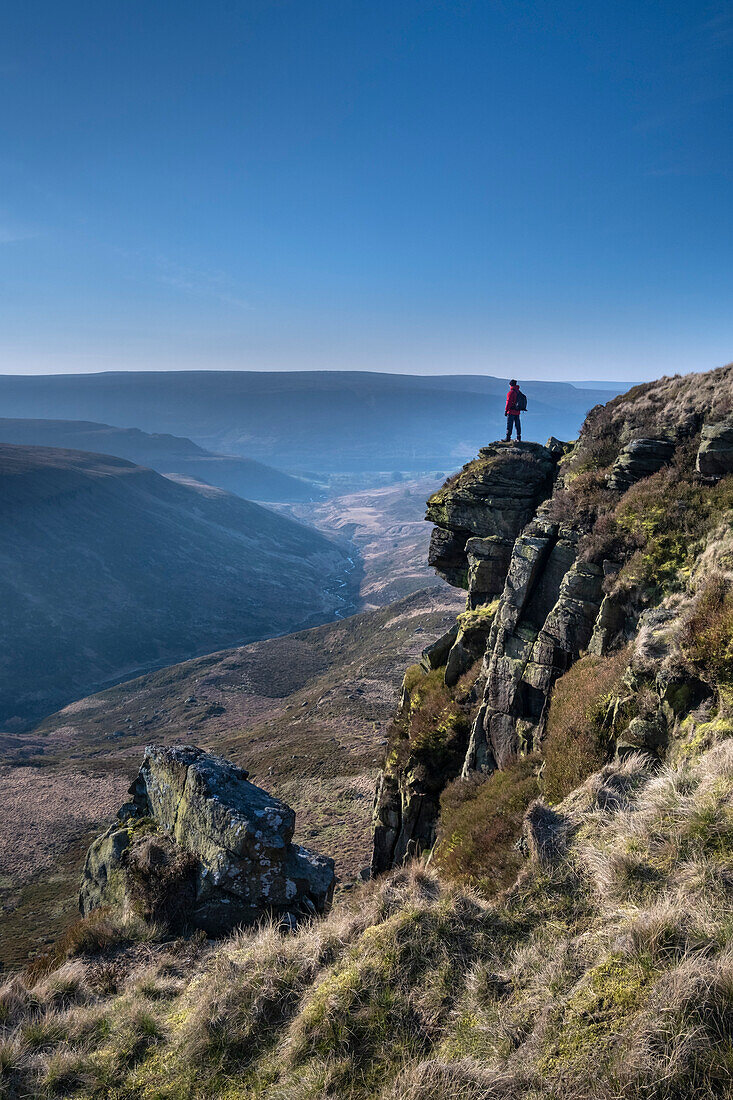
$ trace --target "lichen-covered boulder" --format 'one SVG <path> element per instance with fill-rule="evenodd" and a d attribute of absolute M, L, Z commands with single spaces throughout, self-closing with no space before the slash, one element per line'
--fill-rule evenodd
<path fill-rule="evenodd" d="M 249 781 L 247 772 L 220 757 L 193 746 L 152 746 L 147 747 L 140 771 L 130 790 L 133 800 L 121 808 L 119 824 L 113 825 L 91 845 L 85 865 L 80 900 L 83 915 L 100 906 L 135 911 L 144 918 L 178 926 L 186 925 L 215 934 L 255 921 L 267 913 L 287 918 L 289 925 L 306 915 L 325 911 L 331 901 L 335 880 L 333 861 L 292 843 L 295 821 L 294 811 Z"/>
<path fill-rule="evenodd" d="M 697 471 L 702 477 L 717 478 L 733 473 L 733 420 L 729 419 L 718 424 L 706 425 L 702 428 L 701 441 L 696 462 Z"/>

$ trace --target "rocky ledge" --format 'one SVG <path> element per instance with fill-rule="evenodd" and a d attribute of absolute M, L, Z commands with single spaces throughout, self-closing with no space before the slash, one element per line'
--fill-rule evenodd
<path fill-rule="evenodd" d="M 533 515 L 537 506 L 551 491 L 558 459 L 562 453 L 535 443 L 505 443 L 497 442 L 481 449 L 477 458 L 466 465 L 428 500 L 426 519 L 435 524 L 429 552 L 429 562 L 440 576 L 455 586 L 470 589 L 470 607 L 478 606 L 501 593 L 514 540 Z"/>
<path fill-rule="evenodd" d="M 305 918 L 328 910 L 335 884 L 334 861 L 294 844 L 295 811 L 249 781 L 247 772 L 222 758 L 192 746 L 165 747 L 153 745 L 146 748 L 142 766 L 129 792 L 133 798 L 118 812 L 118 820 L 93 842 L 86 857 L 79 904 L 83 915 L 103 906 L 178 930 L 199 928 L 215 936 L 270 914 L 291 928 Z"/>

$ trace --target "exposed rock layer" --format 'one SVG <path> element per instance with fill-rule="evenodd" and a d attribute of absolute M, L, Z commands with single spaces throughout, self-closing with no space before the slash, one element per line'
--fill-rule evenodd
<path fill-rule="evenodd" d="M 455 586 L 469 588 L 469 574 L 473 580 L 473 590 L 487 600 L 500 593 L 514 538 L 531 517 L 539 502 L 549 494 L 554 474 L 556 457 L 547 448 L 531 443 L 494 444 L 480 450 L 478 458 L 468 464 L 429 499 L 426 518 L 436 525 L 431 542 L 429 560 L 440 576 Z"/>
<path fill-rule="evenodd" d="M 608 478 L 609 488 L 625 492 L 631 485 L 657 471 L 671 459 L 675 448 L 674 443 L 668 439 L 638 438 L 624 447 L 615 462 Z"/>
<path fill-rule="evenodd" d="M 733 472 L 733 418 L 721 423 L 713 425 L 707 425 L 703 427 L 696 465 L 697 471 L 704 477 L 718 478 Z"/>

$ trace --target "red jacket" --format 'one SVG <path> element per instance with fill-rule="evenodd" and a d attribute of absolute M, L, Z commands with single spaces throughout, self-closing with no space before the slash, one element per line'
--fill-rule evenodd
<path fill-rule="evenodd" d="M 505 415 L 520 415 L 520 410 L 517 404 L 517 397 L 520 391 L 518 386 L 513 386 L 508 390 L 505 411 Z"/>

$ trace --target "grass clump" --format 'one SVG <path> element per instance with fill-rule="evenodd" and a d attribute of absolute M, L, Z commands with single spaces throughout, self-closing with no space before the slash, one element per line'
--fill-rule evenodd
<path fill-rule="evenodd" d="M 505 770 L 493 772 L 489 777 L 476 776 L 466 780 L 457 780 L 448 786 L 441 797 L 441 813 L 437 844 L 433 856 L 436 867 L 450 879 L 480 886 L 484 893 L 493 894 L 511 885 L 524 860 L 517 848 L 525 812 L 530 804 L 539 795 L 539 756 L 518 757 Z"/>
<path fill-rule="evenodd" d="M 552 802 L 559 802 L 608 759 L 613 745 L 614 719 L 609 717 L 609 708 L 614 695 L 618 692 L 628 660 L 628 653 L 625 649 L 606 657 L 587 655 L 578 660 L 555 684 L 551 698 L 546 734 L 543 743 L 544 768 L 542 774 L 542 795 Z"/>
<path fill-rule="evenodd" d="M 671 465 L 637 483 L 626 492 L 612 513 L 604 516 L 602 532 L 597 530 L 581 548 L 588 560 L 600 560 L 604 557 L 619 556 L 619 548 L 627 560 L 614 585 L 616 594 L 640 588 L 654 598 L 685 588 L 706 539 L 733 507 L 733 477 L 724 478 L 713 486 L 695 481 L 691 454 L 686 450 L 678 453 Z"/>
<path fill-rule="evenodd" d="M 113 952 L 130 944 L 148 941 L 154 937 L 154 931 L 141 919 L 134 917 L 121 918 L 113 914 L 106 908 L 100 908 L 72 923 L 69 927 L 56 941 L 49 950 L 41 954 L 27 966 L 25 974 L 27 980 L 31 986 L 59 967 L 67 960 L 81 956 L 95 956 Z"/>
<path fill-rule="evenodd" d="M 639 1012 L 651 982 L 651 967 L 638 959 L 632 959 L 619 953 L 611 953 L 586 974 L 576 990 L 565 1000 L 550 1023 L 546 1040 L 546 1050 L 539 1063 L 540 1072 L 551 1075 L 557 1073 L 561 1075 L 571 1067 L 579 1069 L 592 1058 L 598 1072 L 602 1062 L 610 1062 L 614 1056 L 613 1044 L 621 1042 L 624 1025 Z"/>
<path fill-rule="evenodd" d="M 680 641 L 687 663 L 696 676 L 712 686 L 729 700 L 733 694 L 733 584 L 727 576 L 719 575 L 711 578 L 703 588 L 692 611 L 685 622 Z"/>

